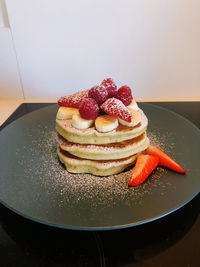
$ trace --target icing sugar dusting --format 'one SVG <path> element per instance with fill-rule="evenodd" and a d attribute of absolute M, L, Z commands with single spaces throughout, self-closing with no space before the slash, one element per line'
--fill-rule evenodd
<path fill-rule="evenodd" d="M 26 172 L 35 183 L 39 183 L 42 188 L 43 186 L 43 194 L 50 195 L 55 195 L 57 200 L 59 198 L 59 207 L 61 208 L 69 204 L 73 211 L 82 203 L 87 203 L 87 205 L 90 209 L 91 215 L 96 212 L 103 211 L 108 208 L 113 208 L 117 206 L 121 203 L 126 206 L 139 205 L 143 205 L 143 200 L 147 195 L 151 195 L 158 191 L 158 186 L 160 196 L 164 195 L 167 187 L 172 186 L 163 179 L 167 172 L 168 171 L 159 167 L 156 172 L 151 175 L 143 185 L 133 188 L 129 188 L 127 184 L 130 178 L 132 167 L 119 174 L 106 177 L 99 177 L 88 174 L 74 174 L 67 172 L 58 159 L 56 149 L 56 133 L 54 130 L 50 131 L 42 125 L 39 129 L 42 133 L 40 142 L 38 139 L 34 139 L 34 134 L 30 132 L 32 143 L 30 148 L 31 160 L 27 163 Z M 153 132 L 149 132 L 148 135 L 152 144 L 154 144 L 166 150 L 167 138 L 166 136 L 158 136 Z M 40 164 L 33 172 L 32 169 L 33 162 L 40 156 Z M 24 164 L 25 159 L 21 158 L 21 162 L 18 164 Z"/>
<path fill-rule="evenodd" d="M 132 116 L 128 109 L 127 108 L 119 99 L 113 98 L 109 98 L 101 105 L 101 109 L 105 112 L 110 115 L 114 115 L 128 122 L 131 122 L 131 118 Z"/>
<path fill-rule="evenodd" d="M 88 96 L 88 91 L 90 91 L 86 89 L 71 95 L 68 95 L 61 97 L 58 101 L 59 104 L 60 102 L 61 106 L 62 106 L 64 102 L 64 106 L 73 107 L 79 108 L 80 104 L 81 104 L 82 100 Z"/>

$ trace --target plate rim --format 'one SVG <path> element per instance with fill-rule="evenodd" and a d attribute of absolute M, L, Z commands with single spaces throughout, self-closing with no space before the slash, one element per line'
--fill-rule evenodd
<path fill-rule="evenodd" d="M 13 208 L 8 205 L 3 201 L 2 202 L 0 198 L 0 204 L 1 204 L 6 208 L 21 217 L 32 221 L 33 222 L 52 227 L 61 229 L 79 231 L 102 231 L 117 230 L 129 228 L 147 224 L 161 219 L 179 210 L 185 206 L 198 196 L 200 192 L 199 190 L 197 193 L 196 193 L 189 199 L 181 205 L 177 205 L 173 210 L 169 210 L 169 211 L 163 214 L 158 216 L 154 216 L 153 218 L 144 220 L 141 220 L 136 223 L 131 223 L 120 225 L 111 226 L 107 226 L 99 227 L 101 226 L 93 227 L 73 226 L 70 225 L 66 226 L 60 224 L 52 223 L 42 220 L 36 218 L 31 216 L 26 215 L 23 213 Z"/>
<path fill-rule="evenodd" d="M 18 215 L 26 219 L 30 220 L 34 222 L 53 227 L 58 228 L 69 230 L 91 231 L 95 231 L 114 230 L 127 228 L 134 227 L 152 222 L 160 219 L 167 216 L 172 213 L 180 209 L 186 205 L 194 199 L 200 192 L 200 190 L 194 194 L 186 201 L 180 205 L 178 203 L 173 209 L 169 209 L 163 213 L 164 212 L 161 212 L 157 215 L 153 217 L 138 221 L 135 223 L 122 224 L 113 226 L 105 226 L 101 227 L 101 226 L 90 227 L 80 226 L 64 225 L 53 223 L 27 215 L 24 213 L 12 207 L 6 203 L 0 198 L 0 202 L 2 205 Z M 157 109 L 160 109 L 171 114 L 176 116 L 183 120 L 187 123 L 200 134 L 200 129 L 192 122 L 188 119 L 176 112 L 161 106 L 150 103 L 142 102 L 138 102 L 139 106 L 147 105 Z M 43 109 L 56 108 L 54 107 L 58 104 L 54 103 L 56 104 L 46 106 L 48 107 L 43 107 L 36 110 L 28 113 L 15 120 L 3 128 L 0 132 L 2 132 L 10 126 L 22 118 L 31 114 L 35 112 L 39 112 Z"/>

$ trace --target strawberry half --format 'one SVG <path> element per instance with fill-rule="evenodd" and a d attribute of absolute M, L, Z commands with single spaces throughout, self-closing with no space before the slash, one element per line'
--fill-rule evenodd
<path fill-rule="evenodd" d="M 137 159 L 135 166 L 132 173 L 131 178 L 129 181 L 128 186 L 137 186 L 141 184 L 146 180 L 153 170 L 157 167 L 159 160 L 159 158 L 155 156 L 149 155 L 140 154 Z"/>
<path fill-rule="evenodd" d="M 88 91 L 90 90 L 83 90 L 74 94 L 61 97 L 58 101 L 58 105 L 66 107 L 70 107 L 79 108 L 82 101 L 87 97 L 88 97 Z"/>
<path fill-rule="evenodd" d="M 113 98 L 109 98 L 100 106 L 103 111 L 109 115 L 115 117 L 120 118 L 125 121 L 130 122 L 131 122 L 132 116 L 130 112 L 124 104 L 119 99 Z"/>
<path fill-rule="evenodd" d="M 155 146 L 149 145 L 146 151 L 147 154 L 149 155 L 153 155 L 158 157 L 159 159 L 159 165 L 165 167 L 166 167 L 179 173 L 185 173 L 186 171 L 177 163 L 170 157 L 164 152 L 160 149 Z"/>

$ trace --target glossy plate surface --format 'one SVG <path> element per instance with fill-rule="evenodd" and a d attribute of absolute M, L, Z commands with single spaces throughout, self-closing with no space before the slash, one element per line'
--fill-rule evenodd
<path fill-rule="evenodd" d="M 131 173 L 131 168 L 120 174 L 102 178 L 86 174 L 69 174 L 58 160 L 56 152 L 56 141 L 55 120 L 57 109 L 57 105 L 41 109 L 26 115 L 12 123 L 0 132 L 0 202 L 13 211 L 29 219 L 45 224 L 68 229 L 83 230 L 104 230 L 124 228 L 146 223 L 164 216 L 183 206 L 198 194 L 200 189 L 200 130 L 190 122 L 177 114 L 168 110 L 149 104 L 139 104 L 149 119 L 148 133 L 151 143 L 159 146 L 186 169 L 186 175 L 178 174 L 169 170 L 158 168 L 143 185 L 136 188 L 128 188 L 127 184 Z"/>

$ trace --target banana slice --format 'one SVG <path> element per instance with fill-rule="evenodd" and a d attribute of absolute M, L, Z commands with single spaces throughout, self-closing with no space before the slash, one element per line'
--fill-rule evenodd
<path fill-rule="evenodd" d="M 132 119 L 130 123 L 125 121 L 121 119 L 119 119 L 120 124 L 131 127 L 133 127 L 140 123 L 141 119 L 141 115 L 138 111 L 133 109 L 129 107 L 128 106 L 128 110 L 131 112 L 132 118 Z"/>
<path fill-rule="evenodd" d="M 133 99 L 130 105 L 128 106 L 127 107 L 127 108 L 131 108 L 135 110 L 139 110 L 139 108 L 135 100 Z"/>
<path fill-rule="evenodd" d="M 58 110 L 56 118 L 59 119 L 70 119 L 72 118 L 74 114 L 78 114 L 79 113 L 77 108 L 65 107 L 60 107 Z"/>
<path fill-rule="evenodd" d="M 117 128 L 118 126 L 118 119 L 108 115 L 104 115 L 97 117 L 97 119 L 95 121 L 95 126 L 97 130 L 97 131 L 102 132 L 108 132 L 113 130 Z"/>
<path fill-rule="evenodd" d="M 79 112 L 78 114 L 74 114 L 72 118 L 72 126 L 78 129 L 86 129 L 88 128 L 93 124 L 94 120 L 86 120 L 80 117 L 80 116 Z"/>

